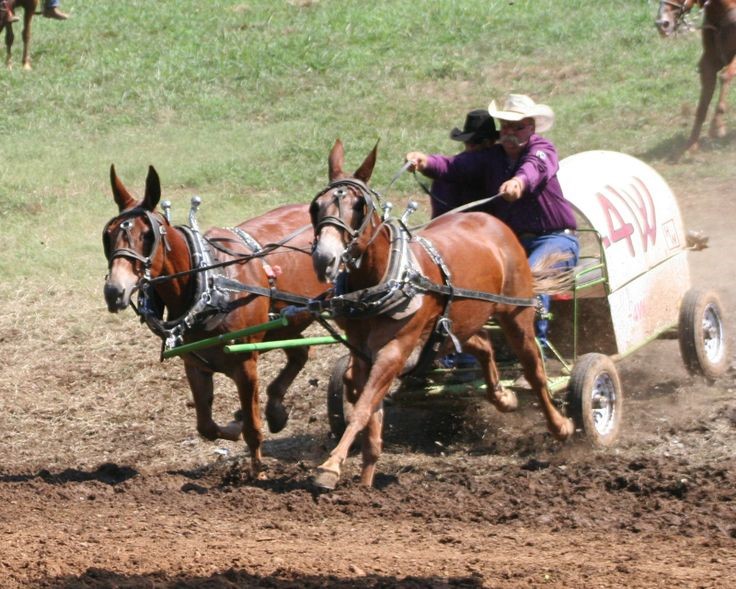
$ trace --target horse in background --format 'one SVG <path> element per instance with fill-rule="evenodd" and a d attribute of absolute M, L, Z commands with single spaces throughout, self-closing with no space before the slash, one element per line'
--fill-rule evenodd
<path fill-rule="evenodd" d="M 132 305 L 131 297 L 138 289 L 147 295 L 145 305 L 156 310 L 153 320 L 140 299 L 137 311 L 156 334 L 156 319 L 168 311 L 167 325 L 175 324 L 183 333 L 182 341 L 187 343 L 265 323 L 290 303 L 275 297 L 288 292 L 314 297 L 324 290 L 310 264 L 311 234 L 307 205 L 285 205 L 231 228 L 212 228 L 197 239 L 191 227 L 172 226 L 167 217 L 157 209 L 161 194 L 160 179 L 154 168 L 149 167 L 144 198 L 137 201 L 120 181 L 112 165 L 110 174 L 113 197 L 120 213 L 108 222 L 103 232 L 103 243 L 109 270 L 103 290 L 109 312 L 117 313 Z M 208 440 L 224 439 L 235 441 L 242 435 L 251 453 L 251 468 L 254 476 L 261 476 L 263 435 L 258 396 L 257 352 L 229 355 L 219 346 L 182 354 L 186 375 L 193 397 L 197 419 L 197 431 Z M 288 362 L 267 388 L 266 417 L 271 433 L 285 428 L 289 415 L 282 401 L 288 388 L 307 362 L 309 347 L 284 348 Z M 223 428 L 212 419 L 214 373 L 224 373 L 236 383 L 241 408 L 232 422 Z M 291 315 L 288 326 L 266 332 L 259 332 L 246 337 L 247 342 L 298 338 L 313 319 L 308 312 Z M 208 258 L 220 267 L 207 276 L 196 270 Z M 238 291 L 239 285 L 254 286 L 252 290 Z M 198 301 L 206 301 L 207 306 L 203 311 Z M 207 288 L 212 283 L 223 287 Z"/>
<path fill-rule="evenodd" d="M 427 289 L 410 290 L 408 308 L 395 307 L 362 317 L 350 312 L 337 314 L 336 320 L 347 336 L 351 357 L 343 382 L 347 401 L 355 405 L 346 430 L 328 459 L 318 467 L 315 484 L 326 489 L 334 489 L 352 444 L 363 429 L 361 484 L 371 487 L 382 448 L 382 402 L 395 378 L 421 362 L 423 351 L 431 350 L 442 356 L 454 339 L 479 360 L 487 386 L 487 398 L 499 411 L 508 412 L 518 407 L 515 392 L 502 387 L 489 334 L 482 327 L 493 314 L 523 367 L 525 377 L 537 395 L 551 434 L 560 441 L 569 438 L 575 430 L 572 421 L 562 416 L 551 400 L 540 350 L 536 343 L 534 293 L 546 287 L 534 278 L 525 253 L 517 238 L 505 224 L 487 213 L 443 214 L 411 237 L 401 258 L 408 261 L 408 268 L 434 285 L 450 288 L 450 295 Z M 312 258 L 319 279 L 337 283 L 347 294 L 368 292 L 389 280 L 396 249 L 403 249 L 401 235 L 376 212 L 376 195 L 367 186 L 376 162 L 376 146 L 352 177 L 343 172 L 344 147 L 338 138 L 329 155 L 329 185 L 314 198 L 309 209 L 316 238 Z M 493 301 L 462 296 L 457 288 L 498 295 Z M 346 280 L 339 272 L 347 267 Z M 439 341 L 432 333 L 442 334 Z"/>
<path fill-rule="evenodd" d="M 19 7 L 24 9 L 22 37 L 23 41 L 23 51 L 22 66 L 24 70 L 31 70 L 30 50 L 31 32 L 31 22 L 38 5 L 38 0 L 0 0 L 0 31 L 5 30 L 6 58 L 6 68 L 12 69 L 12 47 L 15 37 L 12 23 L 8 21 L 10 11 L 17 13 Z"/>
<path fill-rule="evenodd" d="M 701 90 L 692 131 L 685 147 L 686 151 L 696 151 L 699 146 L 699 139 L 720 71 L 720 92 L 709 130 L 709 137 L 714 138 L 724 137 L 726 133 L 724 118 L 727 106 L 727 98 L 730 84 L 736 73 L 736 0 L 660 0 L 657 18 L 655 22 L 660 35 L 667 37 L 675 33 L 683 18 L 697 3 L 703 10 L 702 40 L 703 50 L 699 64 Z"/>

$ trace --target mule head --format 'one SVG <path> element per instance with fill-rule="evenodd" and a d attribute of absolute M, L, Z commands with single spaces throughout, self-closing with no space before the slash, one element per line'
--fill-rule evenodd
<path fill-rule="evenodd" d="M 109 270 L 104 287 L 104 295 L 109 312 L 117 312 L 126 308 L 130 303 L 131 297 L 140 284 L 141 279 L 152 272 L 155 260 L 159 253 L 161 240 L 165 239 L 168 223 L 164 217 L 155 210 L 161 195 L 159 178 L 153 166 L 149 167 L 144 198 L 139 201 L 133 197 L 118 177 L 113 164 L 110 170 L 110 177 L 114 201 L 118 205 L 119 215 L 107 222 L 102 235 L 104 252 L 108 262 Z"/>
<path fill-rule="evenodd" d="M 682 22 L 683 18 L 692 8 L 696 0 L 660 0 L 655 24 L 660 36 L 667 37 L 675 33 Z"/>
<path fill-rule="evenodd" d="M 375 209 L 372 193 L 367 184 L 372 174 L 376 162 L 377 144 L 351 177 L 343 171 L 344 151 L 342 142 L 337 138 L 328 158 L 329 178 L 330 184 L 315 197 L 310 206 L 310 215 L 315 234 L 312 255 L 313 265 L 318 278 L 321 282 L 333 282 L 339 273 L 343 262 L 349 264 L 359 257 L 367 239 L 367 225 Z"/>

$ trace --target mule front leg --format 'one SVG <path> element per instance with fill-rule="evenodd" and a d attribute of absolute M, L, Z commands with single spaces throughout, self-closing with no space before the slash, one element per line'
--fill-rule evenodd
<path fill-rule="evenodd" d="M 281 431 L 287 424 L 289 415 L 283 403 L 284 398 L 288 389 L 305 365 L 308 359 L 309 347 L 296 347 L 284 349 L 287 359 L 287 363 L 277 376 L 270 384 L 267 389 L 268 400 L 265 412 L 269 429 L 273 434 Z"/>
<path fill-rule="evenodd" d="M 361 485 L 371 487 L 374 481 L 376 465 L 382 451 L 383 442 L 382 437 L 384 410 L 380 406 L 371 416 L 368 422 L 362 441 L 362 458 Z"/>
<path fill-rule="evenodd" d="M 257 354 L 251 354 L 240 364 L 240 368 L 231 376 L 236 383 L 240 399 L 243 419 L 243 437 L 249 449 L 251 456 L 251 468 L 253 477 L 261 479 L 266 477 L 261 471 L 262 467 L 262 456 L 261 451 L 263 439 L 258 392 Z"/>
<path fill-rule="evenodd" d="M 212 418 L 212 407 L 214 396 L 213 374 L 202 370 L 197 367 L 185 362 L 185 370 L 194 401 L 198 433 L 208 440 L 213 441 L 220 439 L 235 441 L 239 439 L 242 432 L 242 421 L 233 421 L 224 428 L 220 427 Z"/>
<path fill-rule="evenodd" d="M 342 463 L 346 460 L 349 451 L 359 433 L 364 430 L 371 420 L 375 412 L 380 410 L 382 402 L 394 379 L 400 373 L 405 358 L 395 340 L 381 350 L 373 365 L 369 368 L 365 361 L 354 356 L 352 360 L 352 378 L 358 396 L 350 420 L 342 437 L 328 459 L 318 467 L 314 482 L 319 487 L 330 490 L 335 488 L 340 476 Z M 379 417 L 372 422 L 368 435 L 369 441 L 364 442 L 364 461 L 368 456 L 369 464 L 364 464 L 362 480 L 372 484 L 373 475 L 382 445 L 380 427 L 383 419 Z M 367 442 L 371 446 L 365 446 Z"/>

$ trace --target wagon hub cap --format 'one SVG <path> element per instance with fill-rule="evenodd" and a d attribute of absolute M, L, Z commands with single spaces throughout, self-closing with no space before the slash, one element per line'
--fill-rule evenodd
<path fill-rule="evenodd" d="M 609 434 L 612 430 L 615 424 L 616 418 L 616 411 L 615 407 L 616 395 L 615 386 L 610 376 L 606 373 L 599 375 L 596 379 L 591 393 L 592 401 L 592 414 L 596 431 L 602 436 Z"/>
<path fill-rule="evenodd" d="M 702 334 L 705 354 L 710 362 L 715 364 L 720 362 L 724 353 L 724 339 L 723 326 L 718 311 L 714 305 L 708 305 L 704 311 L 702 323 Z"/>

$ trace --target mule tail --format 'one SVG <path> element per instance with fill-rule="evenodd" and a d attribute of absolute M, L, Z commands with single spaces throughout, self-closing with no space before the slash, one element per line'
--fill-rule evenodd
<path fill-rule="evenodd" d="M 567 292 L 573 289 L 575 279 L 575 275 L 573 270 L 559 267 L 570 259 L 570 254 L 559 252 L 553 252 L 534 263 L 531 268 L 534 281 L 533 285 L 534 293 L 539 294 L 555 295 Z"/>

